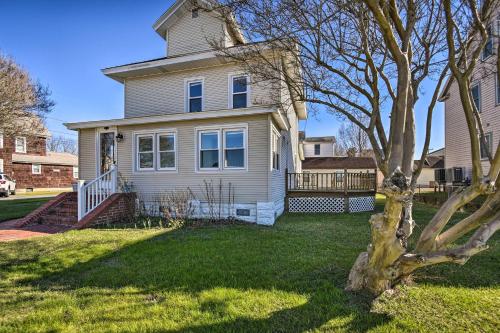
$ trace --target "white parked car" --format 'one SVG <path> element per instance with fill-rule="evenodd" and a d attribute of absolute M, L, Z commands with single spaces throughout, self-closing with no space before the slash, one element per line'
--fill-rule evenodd
<path fill-rule="evenodd" d="M 4 174 L 0 174 L 0 194 L 2 194 L 6 196 L 7 197 L 11 194 L 15 195 L 16 193 L 16 181 L 12 179 L 8 176 Z"/>

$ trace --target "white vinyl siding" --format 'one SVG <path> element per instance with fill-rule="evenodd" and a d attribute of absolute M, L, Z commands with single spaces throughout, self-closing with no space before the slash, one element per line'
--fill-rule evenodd
<path fill-rule="evenodd" d="M 24 137 L 16 137 L 15 140 L 15 152 L 18 153 L 26 153 L 27 149 L 26 144 L 26 138 Z"/>
<path fill-rule="evenodd" d="M 36 175 L 40 175 L 42 171 L 42 167 L 41 164 L 32 164 L 32 174 Z"/>

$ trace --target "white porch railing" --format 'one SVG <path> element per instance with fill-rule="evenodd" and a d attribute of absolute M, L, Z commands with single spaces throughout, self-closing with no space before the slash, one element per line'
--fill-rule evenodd
<path fill-rule="evenodd" d="M 116 165 L 112 165 L 110 170 L 94 180 L 86 184 L 84 180 L 80 180 L 78 183 L 78 222 L 82 219 L 96 208 L 112 195 L 117 192 L 117 169 Z"/>

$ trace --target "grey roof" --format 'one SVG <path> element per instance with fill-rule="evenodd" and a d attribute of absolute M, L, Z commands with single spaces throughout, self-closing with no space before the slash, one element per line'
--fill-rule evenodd
<path fill-rule="evenodd" d="M 373 169 L 377 168 L 376 163 L 374 159 L 370 157 L 314 157 L 310 158 L 306 158 L 302 163 L 302 169 L 364 169 Z"/>
<path fill-rule="evenodd" d="M 306 137 L 303 142 L 311 142 L 309 143 L 318 142 L 322 142 L 327 143 L 331 142 L 334 143 L 336 142 L 336 138 L 333 136 L 325 136 L 323 137 Z"/>
<path fill-rule="evenodd" d="M 77 166 L 78 166 L 78 156 L 68 153 L 47 152 L 46 156 L 33 155 L 21 154 L 12 154 L 12 163 L 27 163 L 31 164 L 33 163 L 37 164 L 52 165 Z"/>

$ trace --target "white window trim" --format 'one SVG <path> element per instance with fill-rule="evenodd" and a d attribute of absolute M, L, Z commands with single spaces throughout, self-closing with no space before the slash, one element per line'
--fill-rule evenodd
<path fill-rule="evenodd" d="M 156 162 L 157 160 L 156 169 L 159 171 L 176 171 L 177 169 L 178 162 L 177 153 L 178 149 L 177 148 L 177 137 L 176 132 L 156 132 L 156 140 L 157 144 L 156 155 Z M 161 163 L 160 153 L 165 152 L 173 152 L 169 150 L 164 151 L 160 151 L 160 136 L 173 136 L 174 140 L 174 151 L 173 149 L 174 155 L 174 167 L 171 167 L 161 168 L 160 162 Z"/>
<path fill-rule="evenodd" d="M 73 171 L 72 169 L 73 173 L 72 174 L 74 179 L 78 179 L 79 177 L 79 170 L 78 166 L 73 166 Z"/>
<path fill-rule="evenodd" d="M 191 83 L 201 83 L 202 87 L 201 92 L 201 111 L 202 113 L 205 109 L 205 90 L 204 77 L 200 77 L 196 78 L 189 78 L 184 80 L 185 90 L 185 111 L 186 113 L 190 113 L 190 103 L 189 103 L 191 98 L 190 95 L 190 90 L 189 88 Z"/>
<path fill-rule="evenodd" d="M 135 144 L 136 149 L 135 150 L 136 170 L 139 171 L 154 171 L 155 169 L 156 158 L 155 155 L 155 137 L 154 133 L 151 133 L 147 134 L 140 134 L 136 135 Z M 141 168 L 140 163 L 140 153 L 152 153 L 153 155 L 153 167 L 151 168 Z M 152 139 L 152 151 L 142 152 L 139 151 L 139 142 L 140 138 L 144 138 L 147 137 L 151 137 Z"/>
<path fill-rule="evenodd" d="M 270 141 L 271 145 L 270 150 L 270 167 L 271 171 L 276 172 L 280 172 L 281 170 L 280 166 L 281 160 L 281 150 L 280 152 L 281 146 L 281 135 L 279 131 L 273 126 L 271 126 L 271 132 L 270 136 L 271 140 Z M 278 161 L 278 169 L 274 168 L 273 158 L 274 150 L 273 152 L 274 140 L 274 135 L 276 135 L 278 139 L 276 144 L 276 148 L 278 153 L 280 157 L 280 161 Z"/>
<path fill-rule="evenodd" d="M 40 175 L 42 172 L 42 165 L 39 163 L 33 163 L 32 166 L 32 174 L 36 175 Z M 39 171 L 35 172 L 35 166 L 39 166 Z"/>
<path fill-rule="evenodd" d="M 199 172 L 200 171 L 220 171 L 221 169 L 221 134 L 219 129 L 216 130 L 213 129 L 209 130 L 202 130 L 198 131 L 197 154 L 197 160 L 199 161 L 197 164 Z M 207 134 L 210 133 L 216 133 L 218 139 L 217 143 L 218 159 L 218 165 L 220 165 L 216 168 L 202 168 L 200 164 L 201 160 L 201 151 L 202 153 L 201 144 L 201 140 L 202 134 Z M 216 149 L 204 149 L 211 151 Z"/>
<path fill-rule="evenodd" d="M 247 158 L 246 153 L 248 149 L 247 146 L 247 132 L 245 128 L 232 128 L 228 129 L 222 129 L 223 146 L 222 149 L 222 161 L 223 165 L 222 166 L 224 170 L 245 170 L 247 165 Z M 226 138 L 225 134 L 228 132 L 242 132 L 243 136 L 243 143 L 244 157 L 243 155 L 244 160 L 243 167 L 226 167 L 225 164 L 225 156 L 226 150 L 238 150 L 242 148 L 226 148 Z"/>
<path fill-rule="evenodd" d="M 132 168 L 132 174 L 156 173 L 160 174 L 163 173 L 174 173 L 178 172 L 178 146 L 177 142 L 178 140 L 177 129 L 171 128 L 162 128 L 160 129 L 153 129 L 134 131 L 132 134 L 134 138 L 133 152 L 134 154 L 134 162 Z M 158 159 L 158 155 L 157 147 L 159 147 L 159 143 L 157 141 L 158 135 L 164 135 L 167 134 L 174 135 L 175 147 L 175 168 L 163 169 L 159 169 L 157 163 Z M 139 158 L 138 147 L 138 136 L 153 136 L 154 153 L 153 160 L 154 168 L 142 169 L 139 168 L 139 163 L 138 156 Z"/>
<path fill-rule="evenodd" d="M 246 123 L 237 123 L 233 124 L 214 125 L 206 126 L 202 126 L 194 128 L 195 152 L 196 157 L 195 160 L 195 173 L 214 173 L 247 172 L 249 163 L 248 124 Z M 224 159 L 223 154 L 224 154 L 223 147 L 221 150 L 221 137 L 224 130 L 243 130 L 244 134 L 244 139 L 245 153 L 244 158 L 245 164 L 244 168 L 223 168 Z M 201 133 L 204 132 L 215 132 L 218 131 L 219 161 L 219 168 L 200 168 L 200 155 Z"/>
<path fill-rule="evenodd" d="M 0 131 L 0 149 L 4 148 L 4 137 L 3 132 Z"/>
<path fill-rule="evenodd" d="M 14 144 L 15 153 L 26 153 L 27 151 L 27 142 L 26 137 L 15 137 Z M 23 151 L 18 151 L 18 147 L 17 142 L 18 139 L 22 139 L 23 141 Z"/>
<path fill-rule="evenodd" d="M 246 108 L 251 107 L 251 78 L 249 74 L 242 72 L 235 72 L 237 73 L 232 73 L 228 74 L 228 109 L 233 109 L 233 94 L 234 96 L 233 87 L 233 78 L 242 77 L 244 76 L 247 77 L 247 104 Z M 240 94 L 242 93 L 237 93 Z"/>
<path fill-rule="evenodd" d="M 481 113 L 482 105 L 482 99 L 481 84 L 479 83 L 474 83 L 476 84 L 472 84 L 470 88 L 471 90 L 471 98 L 472 96 L 472 89 L 477 86 L 478 87 L 479 101 L 478 112 Z M 472 98 L 472 102 L 474 106 L 474 99 Z"/>

